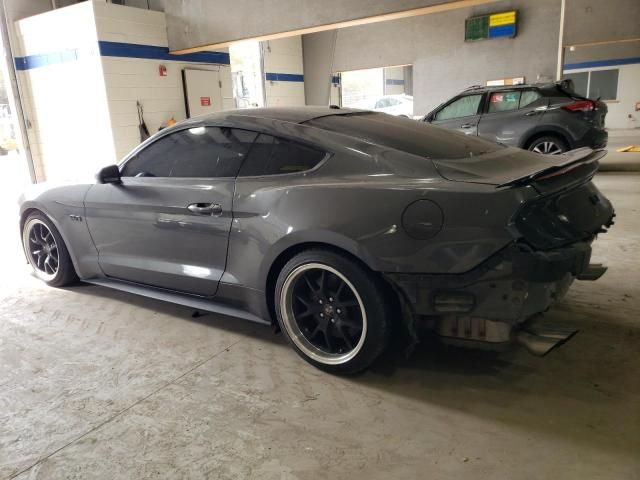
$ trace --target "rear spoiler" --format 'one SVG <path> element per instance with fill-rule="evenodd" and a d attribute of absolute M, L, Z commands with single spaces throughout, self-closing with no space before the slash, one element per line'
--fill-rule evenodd
<path fill-rule="evenodd" d="M 587 147 L 572 150 L 562 155 L 567 160 L 536 171 L 515 179 L 510 180 L 497 186 L 496 188 L 518 185 L 523 184 L 527 184 L 535 180 L 541 180 L 564 174 L 581 166 L 596 162 L 605 156 L 607 152 L 603 149 L 593 150 Z"/>

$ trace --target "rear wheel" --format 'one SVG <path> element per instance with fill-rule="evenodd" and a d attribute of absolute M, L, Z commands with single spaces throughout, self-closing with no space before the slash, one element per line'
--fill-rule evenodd
<path fill-rule="evenodd" d="M 311 250 L 296 255 L 284 266 L 277 280 L 275 302 L 278 321 L 283 332 L 297 353 L 310 363 L 321 369 L 334 373 L 353 374 L 365 369 L 380 355 L 388 341 L 388 304 L 378 279 L 353 260 L 333 252 L 324 250 Z"/>
<path fill-rule="evenodd" d="M 23 245 L 27 258 L 33 269 L 36 276 L 52 287 L 60 287 L 70 284 L 77 280 L 76 273 L 64 242 L 58 231 L 50 220 L 44 215 L 40 213 L 33 213 L 26 220 L 23 229 Z"/>
<path fill-rule="evenodd" d="M 535 139 L 529 146 L 528 149 L 533 152 L 542 154 L 555 155 L 566 152 L 568 149 L 566 142 L 557 136 L 549 135 Z"/>

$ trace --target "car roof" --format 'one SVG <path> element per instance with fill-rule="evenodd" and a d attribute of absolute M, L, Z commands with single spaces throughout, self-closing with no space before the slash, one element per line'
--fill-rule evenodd
<path fill-rule="evenodd" d="M 536 88 L 541 89 L 552 88 L 556 86 L 556 84 L 550 83 L 538 83 L 534 84 L 526 84 L 510 85 L 490 86 L 486 86 L 478 85 L 469 87 L 458 94 L 460 95 L 476 93 L 482 93 L 490 91 L 510 90 L 514 90 Z"/>
<path fill-rule="evenodd" d="M 188 120 L 187 122 L 200 123 L 204 123 L 212 121 L 222 121 L 240 117 L 258 119 L 268 119 L 294 123 L 303 123 L 318 118 L 335 115 L 344 115 L 367 112 L 367 110 L 335 107 L 307 106 L 301 106 L 299 107 L 276 107 L 262 108 L 238 109 L 198 116 Z"/>

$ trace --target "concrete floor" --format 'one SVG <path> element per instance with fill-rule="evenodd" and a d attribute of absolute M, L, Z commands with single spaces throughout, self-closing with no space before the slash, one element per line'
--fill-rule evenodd
<path fill-rule="evenodd" d="M 354 379 L 326 375 L 300 360 L 278 335 L 263 327 L 213 315 L 193 319 L 188 309 L 91 286 L 52 290 L 32 277 L 20 257 L 13 222 L 5 222 L 2 232 L 2 274 L 0 278 L 0 478 L 120 478 L 397 479 L 640 479 L 640 174 L 600 174 L 596 182 L 614 202 L 618 213 L 615 228 L 596 242 L 595 260 L 607 263 L 611 269 L 599 282 L 577 282 L 566 299 L 545 317 L 581 329 L 575 338 L 543 359 L 519 350 L 496 355 L 422 345 L 408 361 L 388 354 L 369 372 Z"/>

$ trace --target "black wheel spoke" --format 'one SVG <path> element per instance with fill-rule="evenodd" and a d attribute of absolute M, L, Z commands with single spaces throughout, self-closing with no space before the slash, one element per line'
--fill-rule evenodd
<path fill-rule="evenodd" d="M 28 252 L 32 266 L 38 271 L 49 276 L 53 276 L 57 273 L 59 266 L 59 253 L 57 244 L 55 238 L 47 225 L 36 219 L 31 225 L 30 229 L 25 236 L 25 248 Z"/>
<path fill-rule="evenodd" d="M 346 318 L 341 318 L 341 323 L 342 325 L 352 329 L 361 329 L 361 325 L 356 322 Z"/>
<path fill-rule="evenodd" d="M 330 358 L 340 357 L 351 354 L 359 344 L 364 331 L 363 326 L 365 319 L 363 308 L 357 293 L 344 277 L 332 268 L 321 265 L 302 265 L 298 274 L 284 286 L 288 289 L 288 304 L 282 308 L 290 318 L 290 324 L 298 346 L 304 350 L 308 350 L 310 355 L 318 355 Z"/>
<path fill-rule="evenodd" d="M 338 330 L 342 339 L 343 339 L 346 345 L 350 350 L 354 348 L 353 342 L 352 341 L 348 333 L 344 331 L 343 327 L 338 327 Z"/>
<path fill-rule="evenodd" d="M 307 275 L 304 275 L 303 278 L 306 284 L 311 292 L 314 293 L 317 291 L 309 279 Z"/>

